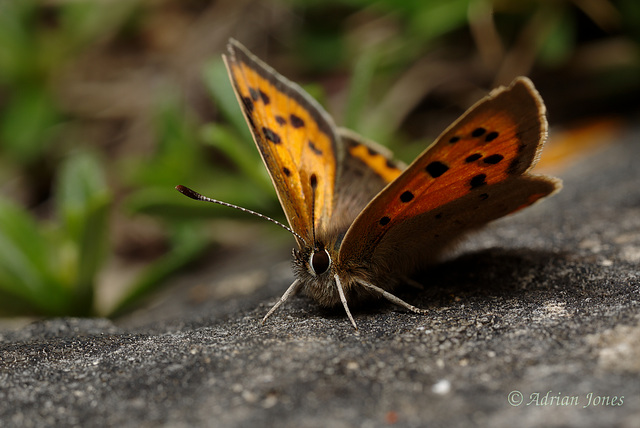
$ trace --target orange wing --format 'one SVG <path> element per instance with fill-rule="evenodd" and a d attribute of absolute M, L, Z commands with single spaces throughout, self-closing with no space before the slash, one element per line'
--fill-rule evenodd
<path fill-rule="evenodd" d="M 401 239 L 430 239 L 424 227 L 434 227 L 430 220 L 426 221 L 425 213 L 434 213 L 431 217 L 438 218 L 440 208 L 456 206 L 458 210 L 480 209 L 476 215 L 477 221 L 468 221 L 469 225 L 478 227 L 478 221 L 487 222 L 534 202 L 559 187 L 559 182 L 546 178 L 527 180 L 521 189 L 522 197 L 503 198 L 494 189 L 506 186 L 509 194 L 519 195 L 515 179 L 523 175 L 535 165 L 547 133 L 544 104 L 528 78 L 518 78 L 507 88 L 498 88 L 471 108 L 455 122 L 396 179 L 371 201 L 350 227 L 341 245 L 339 261 L 370 260 L 375 251 L 390 253 L 402 247 Z M 377 248 L 388 232 L 395 239 L 385 239 L 385 244 L 395 249 Z M 450 235 L 456 233 L 450 221 L 445 228 Z M 453 213 L 453 218 L 465 216 L 469 213 Z M 402 233 L 392 233 L 395 228 Z M 499 198 L 500 204 L 492 203 Z"/>
<path fill-rule="evenodd" d="M 338 131 L 346 151 L 345 161 L 359 162 L 367 168 L 382 183 L 386 185 L 396 179 L 406 167 L 404 163 L 394 159 L 392 154 L 387 148 L 367 139 L 353 131 L 341 127 Z"/>
<path fill-rule="evenodd" d="M 253 55 L 237 41 L 231 39 L 228 46 L 229 56 L 223 56 L 235 92 L 262 158 L 267 168 L 290 226 L 310 244 L 313 240 L 314 230 L 330 219 L 333 210 L 338 159 L 338 153 L 342 153 L 332 120 L 319 104 L 305 93 L 299 86 L 288 80 Z"/>

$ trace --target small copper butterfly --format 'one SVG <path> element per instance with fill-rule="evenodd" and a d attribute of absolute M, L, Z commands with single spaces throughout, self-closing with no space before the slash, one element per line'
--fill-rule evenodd
<path fill-rule="evenodd" d="M 357 328 L 348 304 L 371 298 L 384 298 L 415 313 L 427 313 L 390 293 L 399 285 L 411 281 L 408 276 L 436 259 L 462 235 L 491 221 L 524 208 L 560 189 L 559 179 L 527 173 L 536 163 L 547 135 L 547 125 L 543 101 L 528 77 L 518 77 L 507 87 L 497 88 L 473 106 L 449 127 L 407 167 L 394 159 L 387 150 L 349 130 L 338 128 L 320 105 L 296 84 L 289 81 L 232 39 L 224 58 L 235 93 L 273 183 L 289 224 L 298 244 L 293 253 L 295 280 L 264 318 L 262 322 L 295 292 L 303 290 L 321 305 L 327 307 L 342 305 L 353 326 Z M 191 198 L 220 203 L 181 186 L 177 189 Z"/>

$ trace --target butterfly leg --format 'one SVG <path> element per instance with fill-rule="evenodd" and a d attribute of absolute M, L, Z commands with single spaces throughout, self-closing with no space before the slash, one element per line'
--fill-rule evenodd
<path fill-rule="evenodd" d="M 262 325 L 266 321 L 269 316 L 273 313 L 292 295 L 298 292 L 302 284 L 300 280 L 296 279 L 285 292 L 281 297 L 277 303 L 269 310 L 262 320 Z"/>
<path fill-rule="evenodd" d="M 352 324 L 356 330 L 357 331 L 358 329 L 354 319 L 349 309 L 342 285 L 338 275 L 336 274 L 335 273 L 334 277 L 341 301 L 348 316 Z"/>
<path fill-rule="evenodd" d="M 358 279 L 357 282 L 366 288 L 380 295 L 389 301 L 397 305 L 405 308 L 415 313 L 422 314 L 428 314 L 428 311 L 425 309 L 418 308 L 406 302 L 381 288 L 360 279 Z"/>

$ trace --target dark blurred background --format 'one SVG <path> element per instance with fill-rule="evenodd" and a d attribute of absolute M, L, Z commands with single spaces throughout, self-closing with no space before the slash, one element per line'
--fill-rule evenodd
<path fill-rule="evenodd" d="M 553 133 L 540 165 L 562 176 L 562 167 L 635 122 L 638 116 L 640 91 L 640 3 L 636 0 L 331 0 L 313 1 L 291 0 L 5 0 L 0 3 L 0 311 L 1 315 L 116 315 L 124 313 L 182 268 L 211 255 L 211 247 L 251 245 L 262 228 L 269 229 L 260 239 L 291 239 L 282 232 L 233 210 L 189 200 L 173 190 L 176 184 L 188 185 L 212 197 L 253 209 L 282 220 L 281 210 L 239 110 L 220 58 L 229 37 L 234 37 L 288 78 L 299 83 L 323 104 L 338 123 L 390 147 L 403 161 L 410 161 L 468 107 L 493 88 L 519 75 L 530 75 L 547 103 Z"/>

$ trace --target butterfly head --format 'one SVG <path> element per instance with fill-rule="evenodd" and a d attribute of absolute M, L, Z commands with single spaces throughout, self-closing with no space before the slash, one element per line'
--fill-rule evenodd
<path fill-rule="evenodd" d="M 331 277 L 332 270 L 334 269 L 334 255 L 322 242 L 316 242 L 314 246 L 308 245 L 303 245 L 301 249 L 293 251 L 293 261 L 297 276 L 303 280 L 312 280 L 315 278 Z"/>
<path fill-rule="evenodd" d="M 310 273 L 314 276 L 322 275 L 323 274 L 330 270 L 332 263 L 332 259 L 328 251 L 324 247 L 324 245 L 320 243 L 316 243 L 316 245 L 311 254 L 308 261 L 309 269 Z"/>
<path fill-rule="evenodd" d="M 334 277 L 338 271 L 335 262 L 337 259 L 337 253 L 330 247 L 321 242 L 317 242 L 313 245 L 307 245 L 298 250 L 293 250 L 293 267 L 296 278 L 300 281 L 307 294 L 323 306 L 328 307 L 336 306 L 341 301 L 337 291 Z"/>

